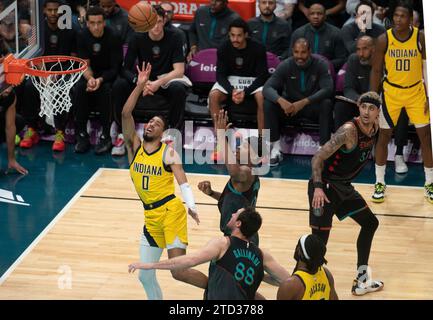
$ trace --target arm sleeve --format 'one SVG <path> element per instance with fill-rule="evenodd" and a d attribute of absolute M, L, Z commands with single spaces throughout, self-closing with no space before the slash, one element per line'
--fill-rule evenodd
<path fill-rule="evenodd" d="M 111 46 L 109 46 L 110 50 L 109 55 L 110 53 L 110 67 L 102 72 L 102 77 L 104 82 L 110 81 L 114 81 L 119 72 L 120 67 L 122 62 L 122 47 L 121 42 L 119 37 L 113 34 L 112 34 L 110 42 Z"/>
<path fill-rule="evenodd" d="M 79 32 L 77 35 L 77 49 L 78 57 L 82 58 L 83 59 L 90 59 L 90 54 L 89 49 L 86 44 L 86 35 L 84 31 L 83 32 Z"/>
<path fill-rule="evenodd" d="M 289 73 L 289 63 L 287 60 L 279 64 L 276 70 L 272 75 L 266 82 L 263 89 L 263 93 L 264 97 L 274 103 L 280 98 L 282 91 L 284 87 L 285 79 Z"/>
<path fill-rule="evenodd" d="M 181 36 L 179 33 L 173 33 L 172 36 L 172 43 L 173 51 L 172 60 L 172 64 L 181 62 L 185 62 L 185 57 L 183 49 L 183 44 Z"/>
<path fill-rule="evenodd" d="M 135 78 L 135 73 L 133 69 L 135 62 L 137 58 L 137 39 L 134 34 L 133 34 L 129 42 L 128 43 L 128 49 L 124 60 L 124 64 L 121 72 L 123 77 L 130 83 L 133 83 L 133 79 Z"/>
<path fill-rule="evenodd" d="M 354 72 L 356 67 L 355 68 L 354 60 L 353 58 L 349 58 L 344 81 L 344 96 L 355 101 L 357 101 L 359 94 L 355 89 L 356 87 L 356 76 Z"/>
<path fill-rule="evenodd" d="M 196 27 L 197 13 L 194 17 L 193 21 L 189 29 L 189 33 L 188 31 L 189 37 L 189 42 L 191 47 L 195 45 L 198 46 L 197 33 L 197 25 Z"/>
<path fill-rule="evenodd" d="M 245 89 L 245 95 L 248 95 L 260 87 L 264 85 L 269 75 L 268 73 L 267 58 L 266 51 L 265 47 L 259 46 L 259 49 L 257 53 L 258 55 L 257 64 L 255 69 L 255 73 L 257 76 L 255 80 L 253 82 L 249 87 Z"/>
<path fill-rule="evenodd" d="M 333 87 L 334 87 L 332 78 L 328 70 L 326 63 L 322 61 L 319 61 L 318 68 L 317 72 L 319 73 L 319 90 L 307 98 L 309 99 L 311 104 L 314 104 L 332 96 L 333 91 Z"/>
<path fill-rule="evenodd" d="M 227 64 L 227 59 L 226 61 L 227 54 L 225 54 L 226 49 L 225 42 L 217 49 L 217 68 L 216 77 L 217 81 L 227 92 L 230 97 L 234 88 L 233 87 L 228 80 L 229 72 Z"/>
<path fill-rule="evenodd" d="M 347 53 L 345 45 L 342 38 L 339 31 L 339 33 L 336 32 L 334 35 L 335 39 L 335 57 L 332 61 L 336 73 L 342 67 L 345 62 L 347 58 Z"/>

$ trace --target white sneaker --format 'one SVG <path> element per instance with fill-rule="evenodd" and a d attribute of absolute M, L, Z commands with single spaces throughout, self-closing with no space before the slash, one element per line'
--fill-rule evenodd
<path fill-rule="evenodd" d="M 395 172 L 401 174 L 406 173 L 408 172 L 408 168 L 406 164 L 402 155 L 396 155 L 395 158 Z"/>
<path fill-rule="evenodd" d="M 280 150 L 276 149 L 277 148 L 272 148 L 271 154 L 270 157 L 269 165 L 272 166 L 277 166 L 282 159 L 283 158 L 281 153 Z"/>
<path fill-rule="evenodd" d="M 126 154 L 125 145 L 123 134 L 119 134 L 116 140 L 112 149 L 111 154 L 114 156 L 122 156 Z"/>
<path fill-rule="evenodd" d="M 353 282 L 352 290 L 352 294 L 356 296 L 360 296 L 364 295 L 368 293 L 379 291 L 383 289 L 384 285 L 385 284 L 381 281 L 373 280 L 367 280 L 367 282 L 361 282 L 356 279 Z"/>

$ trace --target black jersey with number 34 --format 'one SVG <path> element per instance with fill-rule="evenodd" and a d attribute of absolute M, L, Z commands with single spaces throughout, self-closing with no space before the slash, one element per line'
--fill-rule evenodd
<path fill-rule="evenodd" d="M 369 136 L 363 133 L 359 126 L 358 120 L 355 118 L 350 121 L 354 124 L 357 130 L 358 140 L 356 146 L 351 150 L 345 150 L 343 146 L 338 150 L 329 158 L 325 162 L 323 173 L 324 182 L 341 181 L 352 181 L 366 164 L 376 140 L 376 134 Z"/>
<path fill-rule="evenodd" d="M 253 300 L 256 292 L 264 276 L 263 257 L 261 250 L 253 243 L 242 240 L 233 236 L 228 238 L 230 239 L 230 245 L 223 257 L 216 261 L 211 262 L 209 268 L 209 274 L 208 287 L 206 293 L 206 300 Z"/>

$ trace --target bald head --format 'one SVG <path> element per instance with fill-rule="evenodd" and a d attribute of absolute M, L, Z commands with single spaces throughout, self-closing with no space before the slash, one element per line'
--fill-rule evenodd
<path fill-rule="evenodd" d="M 310 46 L 308 40 L 305 38 L 300 38 L 296 40 L 293 44 L 292 50 L 293 49 L 298 46 L 300 46 L 305 47 L 308 51 L 310 48 Z"/>
<path fill-rule="evenodd" d="M 362 65 L 367 65 L 371 64 L 371 60 L 374 50 L 374 40 L 372 37 L 368 36 L 362 36 L 357 40 L 356 49 L 356 53 L 359 58 Z"/>
<path fill-rule="evenodd" d="M 309 60 L 311 56 L 311 52 L 309 42 L 304 38 L 298 38 L 294 43 L 292 49 L 293 57 L 295 61 L 296 64 L 301 67 L 305 66 Z"/>

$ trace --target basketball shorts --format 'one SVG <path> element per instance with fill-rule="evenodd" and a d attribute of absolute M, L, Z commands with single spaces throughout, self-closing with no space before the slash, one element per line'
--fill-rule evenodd
<path fill-rule="evenodd" d="M 332 227 L 332 221 L 334 213 L 338 218 L 341 221 L 348 217 L 352 216 L 368 208 L 366 201 L 363 198 L 354 188 L 350 182 L 333 182 L 324 184 L 324 191 L 330 203 L 325 202 L 323 213 L 320 217 L 315 216 L 311 205 L 314 193 L 314 187 L 311 178 L 308 185 L 309 207 L 309 217 L 310 227 L 315 229 L 330 230 Z"/>
<path fill-rule="evenodd" d="M 429 112 L 424 113 L 426 100 L 426 96 L 424 86 L 422 82 L 411 88 L 398 88 L 393 86 L 385 81 L 383 84 L 383 105 L 381 109 L 379 118 L 380 128 L 386 129 L 393 128 L 397 124 L 400 113 L 403 107 L 406 109 L 410 122 L 416 126 L 426 125 L 430 123 L 430 119 Z"/>
<path fill-rule="evenodd" d="M 170 245 L 174 244 L 177 238 L 182 244 L 186 245 L 188 244 L 187 229 L 187 214 L 184 206 L 180 199 L 176 197 L 165 204 L 155 209 L 149 210 L 145 210 L 145 224 L 143 228 L 143 233 L 147 240 L 150 246 L 162 248 L 170 248 Z"/>

